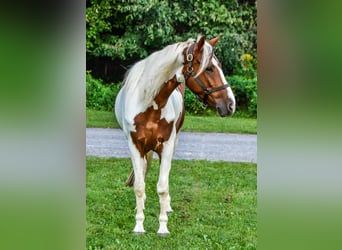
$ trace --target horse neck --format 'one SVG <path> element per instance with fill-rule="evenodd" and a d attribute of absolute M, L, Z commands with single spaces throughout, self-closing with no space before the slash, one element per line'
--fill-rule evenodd
<path fill-rule="evenodd" d="M 148 107 L 152 103 L 166 83 L 166 91 L 164 95 L 170 95 L 176 87 L 175 83 L 172 79 L 174 76 L 182 73 L 184 58 L 183 51 L 190 42 L 186 42 L 170 45 L 164 48 L 163 50 L 155 52 L 145 59 L 141 61 L 134 66 L 127 79 L 127 83 L 131 86 L 127 88 L 131 94 L 136 93 L 144 105 Z"/>
<path fill-rule="evenodd" d="M 155 103 L 157 104 L 159 108 L 163 108 L 166 104 L 168 99 L 173 91 L 179 86 L 180 82 L 177 81 L 176 75 L 174 75 L 173 78 L 172 78 L 165 83 L 164 84 L 154 99 Z"/>

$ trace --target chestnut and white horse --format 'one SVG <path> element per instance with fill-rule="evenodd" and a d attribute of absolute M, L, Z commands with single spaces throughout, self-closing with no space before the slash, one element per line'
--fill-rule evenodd
<path fill-rule="evenodd" d="M 133 165 L 133 169 L 125 185 L 133 186 L 136 198 L 136 223 L 133 233 L 144 233 L 144 206 L 146 198 L 145 189 L 145 176 L 150 165 L 153 152 L 158 154 L 160 162 L 160 170 L 157 188 L 160 204 L 159 227 L 158 234 L 163 235 L 169 234 L 167 226 L 168 217 L 167 213 L 171 212 L 169 189 L 169 175 L 171 167 L 171 161 L 174 153 L 179 131 L 184 119 L 184 93 L 185 85 L 205 104 L 216 110 L 220 116 L 228 116 L 233 114 L 235 110 L 235 99 L 232 91 L 225 79 L 220 63 L 214 54 L 213 48 L 219 37 L 206 41 L 204 36 L 199 36 L 196 41 L 192 39 L 170 45 L 159 51 L 155 52 L 146 58 L 138 62 L 127 72 L 121 89 L 115 101 L 115 111 L 116 117 L 127 139 Z"/>

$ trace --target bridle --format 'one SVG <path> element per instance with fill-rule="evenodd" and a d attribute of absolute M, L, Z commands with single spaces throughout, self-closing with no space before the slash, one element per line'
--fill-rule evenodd
<path fill-rule="evenodd" d="M 193 43 L 189 48 L 187 52 L 185 52 L 186 56 L 186 59 L 188 63 L 188 67 L 186 72 L 185 74 L 185 78 L 186 82 L 192 76 L 197 83 L 203 90 L 204 92 L 204 96 L 202 100 L 197 94 L 197 98 L 206 106 L 208 97 L 211 93 L 225 89 L 229 87 L 229 84 L 225 84 L 221 86 L 213 88 L 208 88 L 204 85 L 202 81 L 196 77 L 195 78 L 196 73 L 194 71 L 192 66 L 193 56 L 193 50 L 196 43 Z"/>

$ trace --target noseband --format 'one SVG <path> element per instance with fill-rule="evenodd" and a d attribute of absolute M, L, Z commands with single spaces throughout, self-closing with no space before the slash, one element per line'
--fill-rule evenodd
<path fill-rule="evenodd" d="M 208 88 L 204 85 L 202 81 L 196 77 L 195 78 L 196 73 L 194 71 L 192 66 L 193 56 L 192 52 L 196 43 L 193 43 L 190 47 L 186 55 L 186 59 L 188 63 L 188 67 L 185 75 L 185 79 L 186 81 L 190 78 L 188 77 L 193 77 L 194 79 L 197 83 L 203 90 L 204 92 L 204 96 L 202 100 L 198 95 L 197 98 L 205 105 L 207 105 L 207 99 L 208 97 L 211 93 L 225 89 L 229 87 L 229 84 L 225 84 L 221 86 L 213 88 Z"/>

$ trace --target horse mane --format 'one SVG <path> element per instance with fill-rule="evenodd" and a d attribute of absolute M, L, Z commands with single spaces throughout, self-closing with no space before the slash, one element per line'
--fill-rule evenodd
<path fill-rule="evenodd" d="M 184 42 L 180 42 L 169 45 L 162 49 L 153 53 L 144 59 L 141 60 L 136 63 L 126 72 L 123 84 L 126 88 L 128 97 L 134 94 L 138 94 L 141 101 L 148 107 L 153 101 L 155 97 L 159 92 L 164 83 L 171 79 L 174 75 L 178 75 L 182 73 L 183 63 L 184 63 L 183 52 L 185 48 L 190 46 L 195 40 L 191 38 Z M 209 43 L 205 42 L 205 46 L 203 46 L 203 58 L 202 58 L 199 71 L 197 75 L 201 74 L 205 69 L 211 60 L 212 48 Z M 197 41 L 201 38 L 198 35 Z"/>

